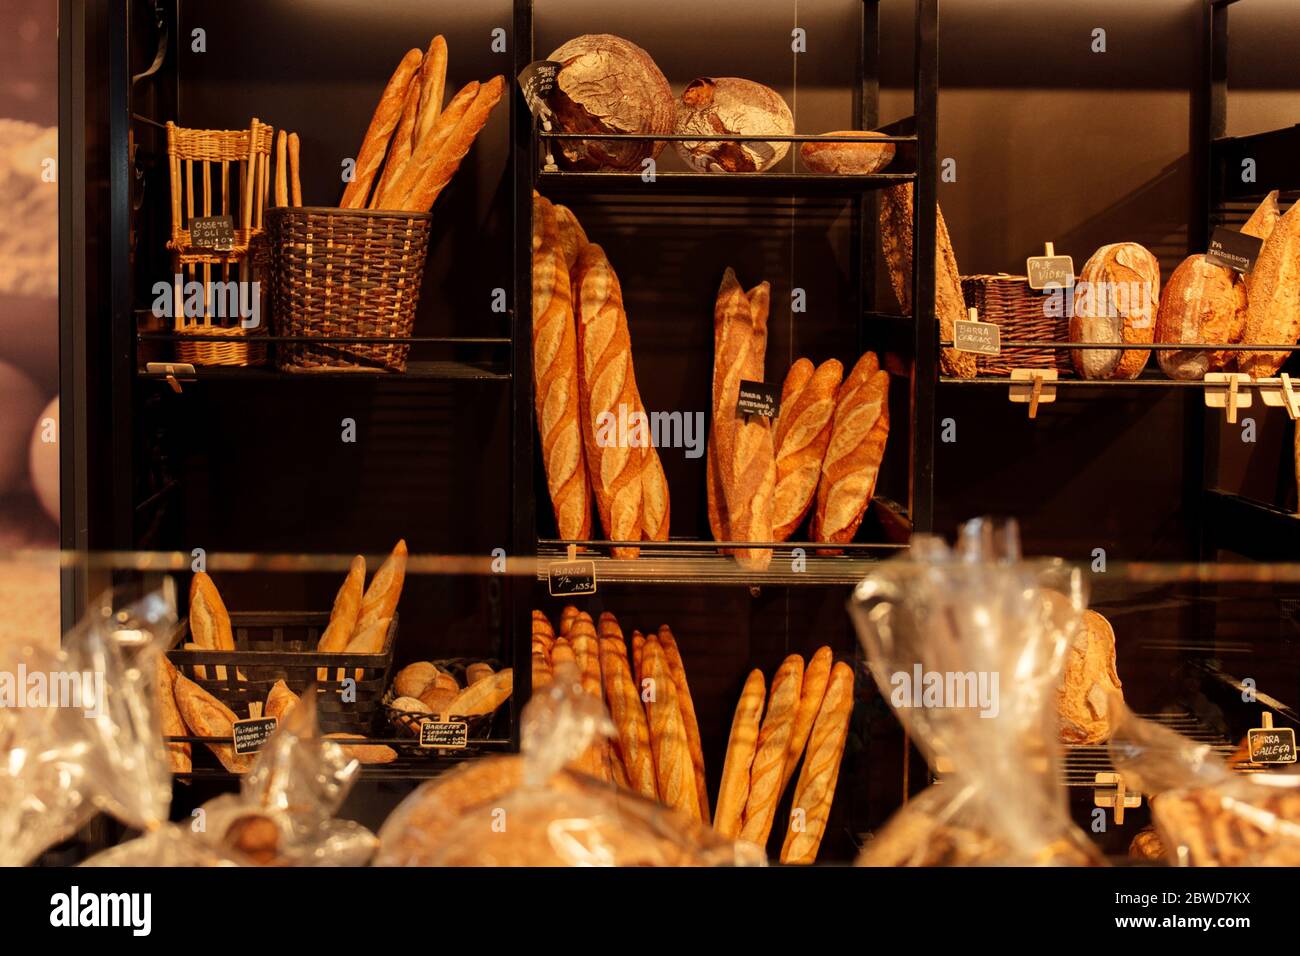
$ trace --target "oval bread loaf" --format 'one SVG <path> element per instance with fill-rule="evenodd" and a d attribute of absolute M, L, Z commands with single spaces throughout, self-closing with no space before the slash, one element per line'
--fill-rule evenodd
<path fill-rule="evenodd" d="M 1244 344 L 1295 343 L 1300 335 L 1300 202 L 1280 218 L 1265 242 L 1251 274 L 1248 298 L 1248 309 Z M 1240 352 L 1238 368 L 1256 378 L 1275 376 L 1291 352 L 1278 352 Z"/>
<path fill-rule="evenodd" d="M 1224 342 L 1237 344 L 1244 335 L 1247 303 L 1246 290 L 1231 270 L 1208 261 L 1203 254 L 1186 258 L 1172 274 L 1162 293 L 1156 323 L 1155 342 L 1195 344 Z M 1224 368 L 1233 353 L 1225 351 L 1189 350 L 1185 351 L 1161 351 L 1157 353 L 1159 365 L 1170 378 L 1180 380 L 1201 380 L 1207 372 Z"/>
<path fill-rule="evenodd" d="M 1155 316 L 1160 290 L 1160 267 L 1154 255 L 1137 243 L 1126 242 L 1106 245 L 1097 250 L 1083 266 L 1075 288 L 1074 313 L 1070 322 L 1071 341 L 1093 343 L 1144 344 L 1153 342 Z M 1075 349 L 1072 354 L 1073 364 L 1080 377 L 1091 379 L 1131 379 L 1139 376 L 1151 354 L 1145 350 Z"/>
<path fill-rule="evenodd" d="M 850 142 L 841 143 L 825 142 L 806 142 L 800 145 L 800 157 L 805 167 L 815 173 L 843 175 L 869 175 L 884 169 L 895 157 L 895 146 L 893 142 L 878 143 Z M 823 135 L 841 137 L 882 137 L 886 134 L 870 131 L 848 131 L 832 131 Z"/>
<path fill-rule="evenodd" d="M 679 102 L 674 130 L 676 134 L 698 134 L 706 136 L 733 134 L 746 136 L 794 134 L 794 120 L 788 105 L 779 93 L 769 87 L 746 79 L 734 77 L 700 77 L 688 84 Z M 674 147 L 689 166 L 705 172 L 761 172 L 770 168 L 784 158 L 789 149 L 789 141 L 676 141 Z"/>

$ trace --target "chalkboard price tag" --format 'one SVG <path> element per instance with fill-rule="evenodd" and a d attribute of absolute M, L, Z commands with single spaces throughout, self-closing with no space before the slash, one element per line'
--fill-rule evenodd
<path fill-rule="evenodd" d="M 255 753 L 262 749 L 277 729 L 278 721 L 275 717 L 234 720 L 232 733 L 234 752 L 239 755 Z"/>
<path fill-rule="evenodd" d="M 553 563 L 548 568 L 548 588 L 550 595 L 554 597 L 596 594 L 595 564 L 590 560 Z"/>
<path fill-rule="evenodd" d="M 1229 229 L 1219 227 L 1214 230 L 1205 258 L 1210 262 L 1230 268 L 1242 274 L 1247 274 L 1251 272 L 1262 248 L 1263 240 Z"/>
<path fill-rule="evenodd" d="M 423 748 L 465 749 L 468 744 L 468 723 L 461 721 L 444 721 L 422 720 L 420 726 L 420 736 L 419 745 Z"/>
<path fill-rule="evenodd" d="M 220 252 L 232 250 L 234 245 L 234 230 L 232 216 L 197 217 L 191 220 L 189 228 L 190 232 L 191 244 L 194 248 L 207 249 Z"/>
<path fill-rule="evenodd" d="M 778 417 L 780 402 L 778 387 L 774 384 L 741 380 L 739 384 L 737 407 L 737 416 L 759 415 L 771 418 Z"/>
<path fill-rule="evenodd" d="M 518 77 L 519 87 L 531 112 L 539 119 L 548 120 L 554 115 L 549 103 L 549 98 L 555 86 L 557 76 L 563 64 L 555 61 L 539 60 L 531 63 L 522 70 Z"/>
<path fill-rule="evenodd" d="M 1038 291 L 1049 289 L 1063 289 L 1072 288 L 1075 283 L 1075 277 L 1072 256 L 1037 256 L 1026 259 L 1026 264 L 1029 288 Z"/>
<path fill-rule="evenodd" d="M 1291 728 L 1268 727 L 1250 729 L 1247 736 L 1251 762 L 1265 764 L 1289 764 L 1297 762 L 1297 747 L 1295 730 Z"/>
<path fill-rule="evenodd" d="M 991 356 L 999 355 L 1001 351 L 1000 340 L 1000 327 L 994 323 L 966 320 L 956 320 L 954 324 L 954 349 L 958 351 Z"/>

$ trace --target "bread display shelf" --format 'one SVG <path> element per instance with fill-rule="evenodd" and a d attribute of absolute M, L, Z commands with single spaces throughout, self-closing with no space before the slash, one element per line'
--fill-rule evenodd
<path fill-rule="evenodd" d="M 1210 488 L 1204 492 L 1202 508 L 1207 536 L 1218 547 L 1260 561 L 1295 561 L 1300 553 L 1300 516 L 1247 498 Z"/>
<path fill-rule="evenodd" d="M 1061 769 L 1062 784 L 1071 787 L 1096 787 L 1096 773 L 1115 772 L 1106 743 L 1096 744 L 1063 744 L 1064 759 Z M 1143 719 L 1149 720 L 1200 743 L 1207 744 L 1219 756 L 1226 759 L 1235 749 L 1232 742 L 1204 724 L 1190 713 L 1140 714 Z"/>
<path fill-rule="evenodd" d="M 564 191 L 587 193 L 627 193 L 636 192 L 702 195 L 820 195 L 829 194 L 851 196 L 916 180 L 916 174 L 909 172 L 878 173 L 869 175 L 849 175 L 774 173 L 750 173 L 658 172 L 653 181 L 647 181 L 637 172 L 571 172 L 542 170 L 536 176 L 537 187 L 547 195 L 559 195 Z"/>
<path fill-rule="evenodd" d="M 1162 388 L 1191 388 L 1204 389 L 1208 383 L 1198 380 L 1177 380 L 1166 378 L 1162 373 L 1149 371 L 1135 379 L 1104 379 L 1058 378 L 1051 381 L 1051 386 L 1120 388 L 1135 387 Z M 944 375 L 939 378 L 940 384 L 951 385 L 1008 387 L 1012 382 L 1007 376 L 980 376 L 969 378 Z M 1239 389 L 1250 389 L 1262 387 L 1277 387 L 1277 381 L 1265 382 L 1251 380 L 1238 382 Z"/>
<path fill-rule="evenodd" d="M 182 381 L 256 381 L 373 380 L 401 381 L 407 380 L 458 381 L 470 380 L 489 381 L 510 381 L 511 375 L 504 363 L 480 363 L 443 360 L 421 361 L 408 361 L 406 370 L 400 374 L 380 371 L 336 369 L 299 374 L 268 368 L 196 366 L 179 375 L 162 367 L 173 363 L 152 363 L 137 370 L 138 377 L 166 382 L 169 377 Z"/>
<path fill-rule="evenodd" d="M 1216 175 L 1215 180 L 1217 193 L 1216 198 L 1219 202 L 1245 200 L 1262 196 L 1274 189 L 1286 191 L 1300 189 L 1300 171 L 1293 159 L 1300 152 L 1300 124 L 1243 136 L 1224 136 L 1211 141 L 1212 166 L 1217 171 L 1241 171 L 1243 159 L 1252 159 L 1259 172 L 1259 181 L 1243 182 L 1240 175 Z"/>

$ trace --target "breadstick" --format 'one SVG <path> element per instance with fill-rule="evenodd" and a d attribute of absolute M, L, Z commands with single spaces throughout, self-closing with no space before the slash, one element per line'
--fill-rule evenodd
<path fill-rule="evenodd" d="M 276 166 L 274 186 L 275 196 L 275 206 L 280 207 L 288 206 L 286 145 L 286 132 L 282 129 L 277 132 L 276 139 Z"/>
<path fill-rule="evenodd" d="M 683 662 L 672 632 L 666 624 L 659 628 L 658 637 L 673 678 L 684 723 L 687 741 L 695 774 L 700 806 L 700 817 L 705 824 L 710 823 L 710 814 L 701 737 Z"/>
<path fill-rule="evenodd" d="M 606 699 L 610 713 L 617 730 L 619 748 L 628 781 L 629 788 L 650 799 L 657 799 L 657 786 L 648 726 L 638 690 L 628 665 L 625 646 L 621 640 L 611 637 L 602 637 L 599 642 L 600 658 Z"/>
<path fill-rule="evenodd" d="M 853 706 L 854 669 L 842 661 L 834 666 L 809 740 L 807 756 L 796 785 L 791 824 L 787 830 L 780 857 L 781 863 L 814 863 L 822 839 L 833 800 Z"/>
<path fill-rule="evenodd" d="M 418 110 L 418 120 L 412 134 L 412 150 L 432 130 L 441 112 L 444 98 L 447 64 L 447 46 L 444 37 L 439 34 L 431 41 L 423 61 Z"/>
<path fill-rule="evenodd" d="M 369 193 L 379 167 L 382 162 L 394 129 L 400 120 L 407 90 L 421 64 L 423 56 L 420 50 L 412 49 L 407 52 L 390 78 L 382 94 L 356 157 L 352 181 L 347 184 L 340 202 L 340 208 L 365 208 Z"/>
<path fill-rule="evenodd" d="M 646 705 L 649 733 L 656 771 L 658 797 L 661 802 L 681 812 L 693 820 L 699 820 L 700 816 L 697 787 L 674 681 L 661 645 L 656 637 L 645 640 L 643 651 L 644 678 L 652 682 L 650 699 Z"/>
<path fill-rule="evenodd" d="M 297 132 L 288 134 L 287 143 L 290 179 L 290 193 L 292 206 L 299 208 L 302 204 L 300 174 L 300 141 Z"/>
<path fill-rule="evenodd" d="M 778 670 L 771 684 L 767 712 L 761 727 L 751 772 L 750 787 L 742 822 L 740 838 L 765 847 L 772 827 L 779 795 L 779 785 L 786 759 L 795 712 L 800 701 L 804 663 L 800 654 L 787 657 Z"/>
<path fill-rule="evenodd" d="M 750 773 L 756 748 L 766 691 L 765 680 L 761 670 L 755 669 L 748 675 L 734 714 L 712 827 L 719 833 L 733 840 L 740 835 L 743 811 L 749 795 Z"/>
<path fill-rule="evenodd" d="M 823 646 L 816 651 L 810 660 L 804 674 L 799 705 L 795 715 L 787 758 L 778 793 L 778 801 L 783 794 L 804 750 L 815 719 L 819 712 L 833 663 L 833 654 L 829 646 Z"/>

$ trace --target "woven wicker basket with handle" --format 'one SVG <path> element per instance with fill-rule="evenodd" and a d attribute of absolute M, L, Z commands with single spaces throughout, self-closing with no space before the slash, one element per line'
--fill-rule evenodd
<path fill-rule="evenodd" d="M 966 308 L 976 308 L 980 320 L 998 325 L 1002 340 L 1068 341 L 1071 298 L 1066 295 L 1061 316 L 1047 315 L 1048 295 L 1029 288 L 1027 277 L 1005 274 L 965 276 L 961 281 Z M 983 375 L 1009 376 L 1013 368 L 1056 368 L 1062 375 L 1073 374 L 1069 351 L 1065 349 L 1018 347 L 1006 347 L 996 356 L 977 355 L 977 372 Z"/>

